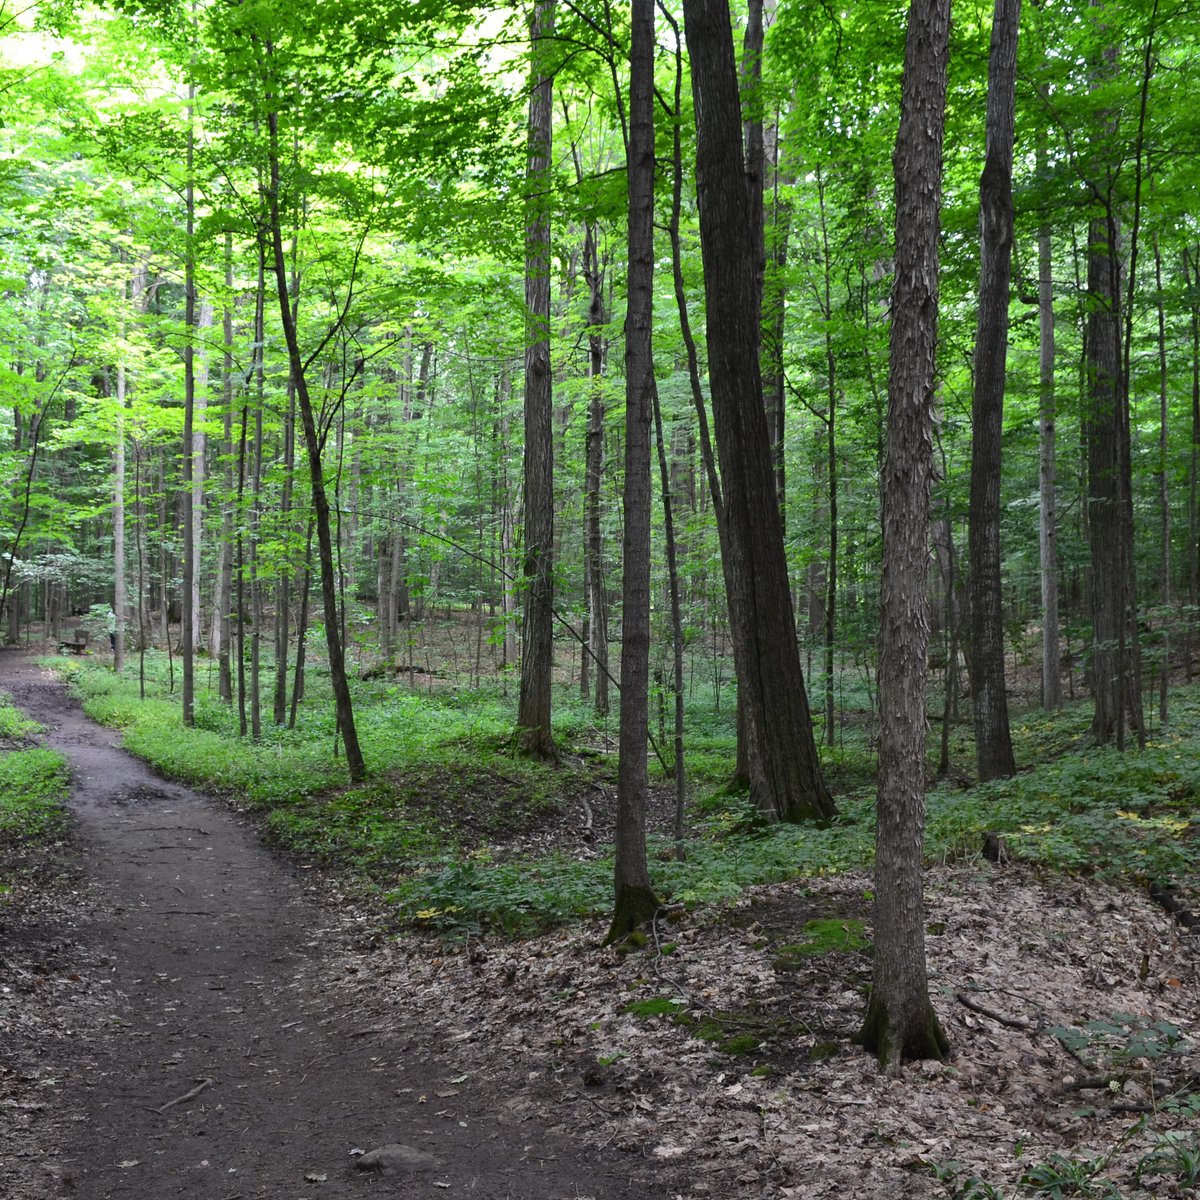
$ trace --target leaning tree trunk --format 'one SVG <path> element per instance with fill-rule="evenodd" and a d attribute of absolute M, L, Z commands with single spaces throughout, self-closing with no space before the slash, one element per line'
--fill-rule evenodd
<path fill-rule="evenodd" d="M 876 827 L 874 980 L 861 1037 L 886 1072 L 897 1075 L 903 1058 L 943 1058 L 949 1047 L 929 999 L 924 940 L 922 873 L 926 739 L 925 696 L 928 625 L 928 534 L 933 457 L 932 426 L 938 311 L 938 247 L 950 11 L 950 0 L 913 0 L 909 13 L 900 122 L 893 162 L 896 182 L 895 270 L 891 309 L 887 447 L 883 476 L 883 555 L 879 649 L 880 738 Z"/>
<path fill-rule="evenodd" d="M 972 414 L 972 457 L 969 520 L 970 672 L 978 776 L 981 781 L 1011 776 L 1015 771 L 1006 695 L 1000 525 L 1000 488 L 1004 391 L 1006 374 L 1013 226 L 1012 173 L 1016 63 L 1020 0 L 995 0 L 990 51 L 985 164 L 980 183 L 980 225 L 981 259 L 980 298 L 974 358 L 974 396 Z"/>
<path fill-rule="evenodd" d="M 751 798 L 768 815 L 784 820 L 828 819 L 835 806 L 822 776 L 797 641 L 763 398 L 759 358 L 759 306 L 755 275 L 759 255 L 754 243 L 751 192 L 745 174 L 738 86 L 728 0 L 685 0 L 684 9 L 698 124 L 697 175 L 707 311 L 709 367 L 717 448 L 721 466 L 733 590 L 730 607 L 742 613 L 746 670 L 738 672 L 759 752 L 752 760 Z"/>
<path fill-rule="evenodd" d="M 282 235 L 280 208 L 280 166 L 278 152 L 278 115 L 274 107 L 275 98 L 268 90 L 269 171 L 270 175 L 268 201 L 276 287 L 290 367 L 297 391 L 308 459 L 314 519 L 321 573 L 323 610 L 331 685 L 334 694 L 337 723 L 345 749 L 347 766 L 352 782 L 361 782 L 366 776 L 366 767 L 358 740 L 341 639 L 328 497 L 325 486 L 321 444 L 292 313 Z"/>

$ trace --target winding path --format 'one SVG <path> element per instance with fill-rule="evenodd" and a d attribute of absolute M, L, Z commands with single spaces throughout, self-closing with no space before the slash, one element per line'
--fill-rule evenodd
<path fill-rule="evenodd" d="M 63 1194 L 94 1200 L 252 1200 L 322 1200 L 363 1195 L 476 1197 L 485 1200 L 638 1200 L 654 1194 L 628 1178 L 619 1158 L 597 1158 L 506 1113 L 504 1080 L 464 1081 L 419 1029 L 398 1019 L 389 1031 L 346 1005 L 343 990 L 329 986 L 327 952 L 344 950 L 353 933 L 346 918 L 308 897 L 297 873 L 270 854 L 255 833 L 212 799 L 163 780 L 119 747 L 119 735 L 92 722 L 55 679 L 28 661 L 7 654 L 0 657 L 0 685 L 47 730 L 44 742 L 67 755 L 73 770 L 72 806 L 94 903 L 79 932 L 106 972 L 99 983 L 111 990 L 107 1027 L 87 1033 L 75 1063 L 64 1064 L 67 1107 L 87 1118 L 65 1125 Z M 397 1143 L 404 1147 L 385 1171 L 356 1170 L 354 1152 Z M 417 1101 L 440 1094 L 436 1106 Z"/>

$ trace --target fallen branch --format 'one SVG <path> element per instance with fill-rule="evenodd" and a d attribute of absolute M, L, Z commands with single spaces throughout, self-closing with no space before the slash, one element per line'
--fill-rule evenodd
<path fill-rule="evenodd" d="M 171 1100 L 154 1110 L 157 1114 L 161 1114 L 175 1106 L 189 1101 L 197 1096 L 207 1088 L 216 1084 L 214 1079 L 206 1077 L 198 1081 L 196 1086 L 184 1094 Z"/>
<path fill-rule="evenodd" d="M 1027 1032 L 1030 1028 L 1029 1020 L 1021 1018 L 1012 1018 L 983 1006 L 969 997 L 966 993 L 958 992 L 956 997 L 960 1003 L 970 1010 L 997 1022 L 1006 1027 Z"/>

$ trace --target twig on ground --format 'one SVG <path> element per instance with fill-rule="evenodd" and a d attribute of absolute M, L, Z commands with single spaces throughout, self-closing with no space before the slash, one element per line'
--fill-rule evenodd
<path fill-rule="evenodd" d="M 956 997 L 960 1003 L 970 1010 L 997 1022 L 1006 1027 L 1027 1032 L 1031 1027 L 1030 1022 L 1023 1018 L 1012 1018 L 988 1008 L 971 999 L 966 993 L 957 992 Z"/>
<path fill-rule="evenodd" d="M 197 1081 L 197 1085 L 186 1093 L 167 1102 L 154 1110 L 157 1114 L 161 1114 L 173 1107 L 193 1099 L 207 1088 L 215 1085 L 215 1079 L 206 1077 Z"/>

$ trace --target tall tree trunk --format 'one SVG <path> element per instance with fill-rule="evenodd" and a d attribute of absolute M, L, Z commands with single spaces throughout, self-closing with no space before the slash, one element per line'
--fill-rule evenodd
<path fill-rule="evenodd" d="M 192 494 L 190 515 L 192 535 L 191 606 L 192 640 L 194 651 L 203 646 L 201 593 L 202 565 L 202 547 L 204 516 L 204 487 L 207 447 L 207 438 L 204 426 L 207 411 L 209 372 L 209 357 L 207 349 L 201 348 L 195 368 L 193 415 Z M 204 335 L 213 327 L 214 309 L 210 300 L 200 300 L 196 324 L 202 338 L 202 345 L 207 343 Z"/>
<path fill-rule="evenodd" d="M 1051 225 L 1045 219 L 1038 232 L 1039 308 L 1039 544 L 1042 620 L 1042 704 L 1046 710 L 1058 710 L 1062 702 L 1058 591 L 1056 472 L 1055 329 Z M 1039 173 L 1043 153 L 1039 144 Z"/>
<path fill-rule="evenodd" d="M 838 465 L 836 446 L 838 388 L 837 381 L 837 364 L 832 329 L 833 316 L 832 307 L 831 263 L 824 181 L 818 168 L 817 177 L 823 263 L 822 309 L 824 345 L 826 362 L 826 446 L 828 497 L 828 563 L 823 611 L 825 745 L 832 748 L 836 743 L 836 721 L 834 675 L 834 657 L 836 630 L 838 571 Z"/>
<path fill-rule="evenodd" d="M 123 347 L 116 371 L 116 415 L 113 502 L 114 585 L 113 606 L 115 621 L 113 640 L 113 669 L 119 675 L 124 669 L 126 648 L 125 635 L 127 600 L 126 553 L 126 512 L 125 501 L 126 461 L 125 409 L 126 405 L 126 368 Z M 124 319 L 121 324 L 122 341 L 124 333 Z"/>
<path fill-rule="evenodd" d="M 938 248 L 950 12 L 950 0 L 913 0 L 909 11 L 899 129 L 893 158 L 896 194 L 895 266 L 891 310 L 887 445 L 883 484 L 883 555 L 878 676 L 881 714 L 876 829 L 874 978 L 861 1038 L 888 1074 L 898 1074 L 903 1058 L 943 1058 L 949 1046 L 929 1000 L 924 937 L 922 878 L 926 736 L 925 702 L 928 590 L 928 534 L 933 457 L 932 412 L 935 385 L 938 306 Z"/>
<path fill-rule="evenodd" d="M 653 205 L 654 159 L 653 97 L 654 0 L 631 0 L 632 31 L 627 175 L 629 183 L 628 236 L 629 258 L 626 333 L 626 430 L 624 504 L 622 644 L 617 819 L 615 831 L 614 912 L 606 942 L 617 940 L 653 917 L 659 903 L 649 880 L 645 839 L 645 812 L 648 796 L 647 750 L 650 625 L 651 478 L 650 447 L 654 374 L 652 346 L 653 286 Z"/>
<path fill-rule="evenodd" d="M 227 232 L 224 247 L 226 301 L 223 310 L 222 417 L 223 431 L 222 438 L 223 488 L 221 534 L 211 647 L 218 660 L 218 691 L 220 699 L 228 704 L 232 702 L 233 692 L 230 657 L 232 585 L 234 541 L 233 417 L 234 383 L 233 338 L 233 281 L 232 234 Z"/>
<path fill-rule="evenodd" d="M 673 773 L 675 788 L 674 832 L 676 856 L 681 862 L 684 858 L 684 826 L 686 803 L 686 775 L 684 757 L 685 703 L 684 684 L 684 649 L 681 590 L 678 566 L 677 540 L 675 531 L 676 497 L 672 484 L 672 472 L 669 468 L 658 389 L 653 388 L 653 415 L 661 484 L 665 543 L 667 560 L 672 640 L 672 686 L 674 701 L 673 749 Z"/>
<path fill-rule="evenodd" d="M 1090 185 L 1099 210 L 1088 224 L 1087 330 L 1085 343 L 1087 374 L 1088 515 L 1091 536 L 1093 640 L 1092 670 L 1095 707 L 1091 734 L 1100 745 L 1111 741 L 1124 750 L 1128 720 L 1141 746 L 1145 733 L 1138 663 L 1128 379 L 1131 324 L 1126 323 L 1126 344 L 1122 353 L 1121 224 L 1116 205 L 1116 168 L 1108 158 L 1102 158 L 1105 176 Z M 1129 309 L 1131 313 L 1136 264 L 1141 179 L 1141 132 L 1139 128 L 1133 225 L 1129 243 Z M 1102 88 L 1116 68 L 1117 51 L 1107 46 L 1095 70 L 1095 88 Z M 1097 141 L 1111 133 L 1116 117 L 1101 112 Z M 1145 119 L 1145 87 L 1149 83 L 1151 44 L 1148 40 L 1142 98 L 1142 127 Z M 1092 8 L 1104 8 L 1103 0 L 1093 0 Z"/>
<path fill-rule="evenodd" d="M 726 0 L 685 0 L 684 8 L 698 123 L 697 176 L 707 309 L 708 355 L 717 450 L 720 457 L 728 535 L 724 549 L 730 554 L 736 604 L 744 622 L 746 670 L 739 673 L 739 688 L 747 693 L 748 713 L 759 751 L 752 763 L 752 797 L 763 812 L 784 820 L 827 819 L 834 811 L 832 798 L 822 777 L 799 655 L 762 393 L 759 357 L 759 299 L 755 284 L 756 249 L 752 239 L 751 196 L 743 163 L 741 121 L 729 9 Z"/>
<path fill-rule="evenodd" d="M 974 397 L 972 415 L 972 458 L 969 518 L 970 672 L 978 777 L 982 781 L 1009 776 L 1015 772 L 1006 694 L 1000 524 L 1000 489 L 1004 394 L 1006 375 L 1013 228 L 1012 177 L 1016 61 L 1021 0 L 995 0 L 990 49 L 985 164 L 980 183 L 981 270 L 978 320 L 974 355 Z"/>
<path fill-rule="evenodd" d="M 1159 601 L 1163 616 L 1161 665 L 1159 683 L 1159 720 L 1165 724 L 1168 718 L 1168 688 L 1171 662 L 1172 586 L 1171 524 L 1168 463 L 1169 382 L 1166 335 L 1166 323 L 1160 246 L 1156 235 L 1152 242 L 1155 270 L 1159 378 L 1159 397 L 1158 482 L 1159 486 L 1161 583 Z"/>
<path fill-rule="evenodd" d="M 292 558 L 290 552 L 285 558 L 276 580 L 274 641 L 275 663 L 273 703 L 273 723 L 282 727 L 287 721 L 288 665 L 290 641 L 290 622 Z M 284 475 L 280 507 L 283 536 L 289 545 L 293 534 L 292 515 L 295 462 L 295 385 L 289 378 L 287 411 L 285 415 L 283 441 Z"/>
<path fill-rule="evenodd" d="M 550 358 L 550 306 L 551 260 L 550 225 L 553 78 L 547 62 L 554 31 L 554 0 L 536 0 L 531 29 L 532 83 L 529 110 L 526 221 L 526 287 L 524 545 L 525 596 L 521 680 L 517 722 L 519 743 L 525 752 L 544 759 L 557 756 L 552 733 L 554 488 L 553 481 L 552 381 Z"/>
<path fill-rule="evenodd" d="M 195 88 L 189 81 L 188 90 L 186 147 L 185 248 L 185 315 L 184 368 L 183 469 L 184 544 L 183 551 L 183 609 L 181 621 L 182 659 L 182 717 L 185 727 L 194 725 L 194 639 L 193 584 L 196 572 L 193 514 L 196 449 L 194 435 L 195 394 L 194 331 L 196 302 L 195 287 L 194 234 L 195 229 L 194 164 L 195 137 L 193 123 Z"/>
<path fill-rule="evenodd" d="M 1182 256 L 1183 275 L 1189 300 L 1191 377 L 1191 414 L 1188 475 L 1188 532 L 1187 571 L 1188 607 L 1191 614 L 1185 645 L 1187 682 L 1191 683 L 1194 652 L 1193 647 L 1195 615 L 1200 604 L 1200 298 L 1200 245 L 1194 251 L 1185 245 Z"/>
<path fill-rule="evenodd" d="M 605 413 L 603 375 L 604 351 L 603 338 L 597 327 L 606 324 L 608 319 L 604 303 L 604 274 L 594 226 L 588 226 L 584 270 L 591 292 L 589 323 L 593 328 L 589 336 L 589 377 L 591 385 L 586 429 L 584 515 L 588 644 L 584 654 L 585 666 L 590 658 L 595 662 L 594 710 L 599 717 L 607 716 L 609 711 L 608 615 L 604 576 L 601 512 L 601 487 L 603 478 Z"/>
<path fill-rule="evenodd" d="M 280 204 L 280 170 L 276 97 L 268 85 L 267 96 L 269 145 L 268 150 L 270 181 L 268 194 L 270 225 L 278 300 L 291 371 L 296 387 L 305 439 L 310 476 L 314 518 L 321 572 L 324 619 L 331 683 L 334 695 L 338 726 L 345 748 L 347 767 L 352 782 L 359 782 L 366 778 L 366 769 L 358 739 L 341 638 L 328 497 L 325 487 L 322 458 L 324 439 L 318 432 L 290 300 L 286 260 L 283 247 Z"/>
<path fill-rule="evenodd" d="M 662 12 L 674 31 L 676 44 L 673 119 L 672 209 L 668 228 L 672 250 L 672 273 L 681 334 L 685 345 L 689 380 L 698 427 L 701 457 L 719 540 L 735 672 L 739 680 L 748 667 L 745 634 L 732 572 L 732 557 L 727 549 L 728 531 L 724 500 L 713 447 L 702 384 L 698 352 L 690 321 L 683 271 L 681 226 L 683 166 L 682 159 L 682 48 L 678 26 L 667 8 Z M 752 779 L 761 778 L 762 770 L 753 766 L 757 755 L 753 726 L 748 718 L 749 688 L 740 685 L 737 692 L 736 747 L 735 767 L 729 786 L 731 790 L 752 789 Z"/>

